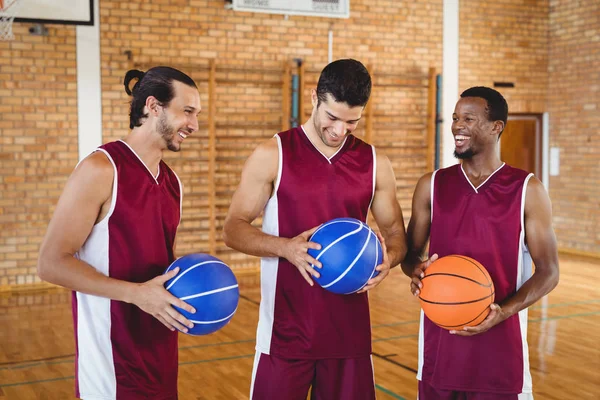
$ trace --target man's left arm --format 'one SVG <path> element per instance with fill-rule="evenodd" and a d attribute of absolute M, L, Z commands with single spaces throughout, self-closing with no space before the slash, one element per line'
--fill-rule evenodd
<path fill-rule="evenodd" d="M 380 239 L 384 252 L 383 263 L 376 268 L 380 272 L 377 276 L 369 280 L 367 284 L 360 292 L 366 291 L 371 289 L 378 285 L 389 273 L 390 268 L 397 266 L 405 257 L 407 249 L 405 227 L 401 208 L 397 199 L 396 185 L 396 181 L 393 169 L 391 163 L 387 157 L 383 155 L 377 155 L 376 163 L 377 167 L 376 174 L 375 192 L 371 207 L 371 211 L 380 231 Z"/>
<path fill-rule="evenodd" d="M 525 206 L 525 240 L 535 266 L 535 271 L 531 278 L 525 282 L 515 294 L 499 304 L 492 304 L 490 314 L 481 324 L 475 327 L 468 327 L 463 331 L 456 331 L 456 334 L 467 336 L 484 332 L 513 315 L 535 303 L 541 298 L 551 292 L 557 285 L 559 281 L 559 268 L 556 238 L 552 225 L 551 201 L 542 183 L 536 178 L 532 176 L 527 187 Z"/>

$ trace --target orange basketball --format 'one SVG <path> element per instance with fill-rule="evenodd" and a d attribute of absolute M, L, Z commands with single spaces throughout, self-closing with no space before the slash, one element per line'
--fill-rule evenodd
<path fill-rule="evenodd" d="M 419 297 L 423 311 L 431 321 L 442 328 L 450 330 L 459 330 L 466 326 L 475 326 L 479 324 L 486 318 L 490 311 L 489 307 L 494 301 L 494 285 L 488 272 L 480 263 L 469 257 L 458 255 L 449 255 L 436 260 L 425 270 Z"/>

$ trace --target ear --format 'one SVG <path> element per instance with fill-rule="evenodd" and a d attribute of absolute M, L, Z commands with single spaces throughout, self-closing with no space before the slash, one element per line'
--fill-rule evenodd
<path fill-rule="evenodd" d="M 313 108 L 316 107 L 317 107 L 318 102 L 318 98 L 317 93 L 315 89 L 311 89 L 311 101 Z"/>
<path fill-rule="evenodd" d="M 493 122 L 492 133 L 494 135 L 499 136 L 503 131 L 505 127 L 505 125 L 503 121 L 499 120 Z"/>
<path fill-rule="evenodd" d="M 145 106 L 147 110 L 148 113 L 151 113 L 158 117 L 158 113 L 161 106 L 158 100 L 153 96 L 148 96 L 146 100 Z"/>

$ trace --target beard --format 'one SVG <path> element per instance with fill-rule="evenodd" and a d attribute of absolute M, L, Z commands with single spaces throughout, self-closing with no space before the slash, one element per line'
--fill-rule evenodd
<path fill-rule="evenodd" d="M 454 153 L 454 157 L 460 160 L 469 159 L 473 157 L 474 155 L 474 153 L 472 149 L 470 148 L 461 153 L 458 153 L 455 149 Z"/>
<path fill-rule="evenodd" d="M 181 149 L 180 145 L 176 144 L 174 139 L 177 133 L 177 129 L 170 125 L 167 120 L 165 114 L 162 114 L 158 121 L 158 125 L 157 128 L 158 132 L 161 136 L 165 142 L 169 150 L 175 152 L 179 152 Z"/>

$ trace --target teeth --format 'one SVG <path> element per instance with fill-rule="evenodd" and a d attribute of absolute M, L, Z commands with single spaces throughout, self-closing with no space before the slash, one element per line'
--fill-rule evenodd
<path fill-rule="evenodd" d="M 180 137 L 184 139 L 187 138 L 187 134 L 184 133 L 180 131 L 178 132 Z"/>
<path fill-rule="evenodd" d="M 466 140 L 469 138 L 466 136 L 461 135 L 457 135 L 456 134 L 455 139 L 460 141 L 464 140 Z"/>

